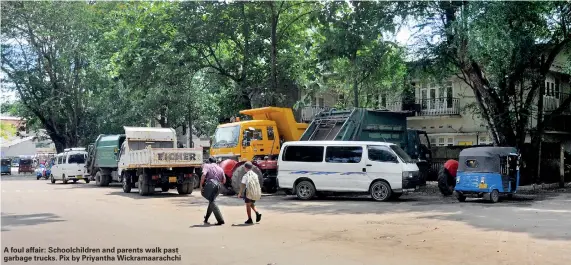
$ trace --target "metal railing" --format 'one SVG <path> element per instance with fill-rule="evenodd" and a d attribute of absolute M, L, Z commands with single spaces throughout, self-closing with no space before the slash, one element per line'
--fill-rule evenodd
<path fill-rule="evenodd" d="M 559 107 L 567 98 L 571 96 L 571 94 L 558 92 L 558 93 L 544 95 L 543 102 L 543 110 L 546 112 L 550 112 L 555 110 L 559 108 Z M 571 112 L 571 104 L 563 111 L 566 112 Z"/>
<path fill-rule="evenodd" d="M 423 99 L 417 100 L 420 105 L 421 112 L 420 110 L 419 116 L 428 116 L 451 115 L 460 115 L 460 106 L 458 98 L 446 97 L 442 98 L 437 98 Z"/>
<path fill-rule="evenodd" d="M 306 106 L 301 109 L 301 121 L 304 122 L 308 122 L 312 121 L 315 116 L 316 115 L 321 112 L 323 111 L 327 111 L 331 109 L 331 107 L 319 106 Z"/>

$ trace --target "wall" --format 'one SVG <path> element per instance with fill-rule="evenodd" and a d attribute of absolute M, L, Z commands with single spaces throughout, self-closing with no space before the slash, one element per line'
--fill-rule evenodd
<path fill-rule="evenodd" d="M 4 157 L 10 157 L 22 155 L 35 155 L 36 153 L 36 147 L 34 142 L 33 142 L 31 138 L 28 138 L 16 144 L 8 146 L 2 146 L 0 151 L 3 158 Z"/>

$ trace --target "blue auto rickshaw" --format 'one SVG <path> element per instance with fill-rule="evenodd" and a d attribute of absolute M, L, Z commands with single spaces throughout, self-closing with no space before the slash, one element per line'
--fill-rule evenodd
<path fill-rule="evenodd" d="M 11 172 L 12 160 L 8 158 L 2 158 L 1 161 L 1 174 L 6 174 L 11 175 Z"/>
<path fill-rule="evenodd" d="M 519 167 L 520 156 L 515 148 L 511 147 L 476 147 L 464 149 L 460 152 L 458 169 L 456 178 L 455 195 L 459 202 L 464 202 L 468 196 L 476 196 L 495 203 L 499 201 L 501 195 L 506 195 L 511 198 L 515 192 L 516 193 L 520 178 Z"/>

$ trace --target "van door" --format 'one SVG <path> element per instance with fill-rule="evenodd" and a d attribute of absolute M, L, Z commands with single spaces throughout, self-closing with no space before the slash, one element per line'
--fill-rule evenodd
<path fill-rule="evenodd" d="M 402 166 L 394 152 L 387 146 L 377 145 L 369 145 L 367 148 L 367 160 L 366 169 L 369 180 L 367 187 L 368 189 L 372 181 L 378 179 L 383 179 L 387 181 L 393 190 L 402 188 Z"/>
<path fill-rule="evenodd" d="M 50 174 L 54 176 L 54 178 L 59 178 L 59 166 L 60 168 L 59 162 L 60 156 L 56 156 L 54 159 L 54 164 L 52 165 Z"/>
<path fill-rule="evenodd" d="M 363 172 L 365 167 L 365 162 L 362 158 L 363 150 L 363 146 L 329 146 L 326 148 L 325 161 L 325 168 L 332 173 L 328 178 L 328 185 L 334 191 L 366 191 L 369 187 L 362 189 L 365 185 L 362 183 L 370 183 L 367 175 Z"/>

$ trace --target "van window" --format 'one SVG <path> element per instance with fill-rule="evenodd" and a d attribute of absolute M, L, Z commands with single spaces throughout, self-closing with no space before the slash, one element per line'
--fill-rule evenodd
<path fill-rule="evenodd" d="M 357 147 L 335 146 L 327 147 L 325 161 L 329 163 L 360 163 L 362 156 L 362 151 L 363 153 L 362 147 Z"/>
<path fill-rule="evenodd" d="M 368 156 L 369 160 L 379 162 L 387 162 L 398 163 L 398 159 L 397 158 L 391 150 L 386 146 L 368 146 Z"/>
<path fill-rule="evenodd" d="M 283 161 L 306 162 L 323 162 L 323 155 L 324 147 L 320 146 L 288 146 L 285 150 Z"/>
<path fill-rule="evenodd" d="M 85 163 L 85 158 L 84 154 L 70 154 L 68 160 L 68 164 L 80 164 Z"/>

